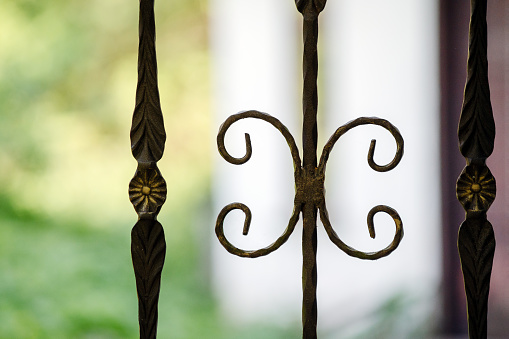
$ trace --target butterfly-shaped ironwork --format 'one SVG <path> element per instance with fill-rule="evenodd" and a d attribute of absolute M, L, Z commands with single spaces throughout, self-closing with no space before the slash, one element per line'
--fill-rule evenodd
<path fill-rule="evenodd" d="M 356 119 L 338 128 L 324 147 L 318 167 L 310 171 L 303 167 L 297 146 L 291 133 L 277 118 L 262 112 L 252 110 L 238 113 L 229 117 L 220 128 L 217 138 L 218 149 L 223 158 L 230 163 L 238 165 L 246 163 L 252 155 L 252 148 L 249 134 L 245 133 L 246 153 L 242 158 L 236 158 L 230 155 L 226 149 L 224 140 L 226 132 L 232 124 L 241 119 L 250 118 L 260 119 L 269 123 L 281 132 L 289 147 L 293 159 L 295 186 L 294 208 L 287 227 L 283 234 L 273 243 L 268 247 L 256 250 L 243 250 L 238 248 L 226 239 L 224 232 L 224 221 L 228 213 L 236 209 L 243 211 L 245 215 L 243 234 L 247 235 L 250 227 L 251 219 L 251 212 L 248 206 L 241 203 L 233 203 L 224 207 L 218 215 L 215 230 L 217 237 L 226 250 L 237 256 L 254 258 L 266 255 L 273 252 L 286 242 L 295 228 L 304 205 L 311 204 L 320 210 L 320 218 L 331 241 L 347 254 L 357 258 L 374 260 L 388 255 L 397 248 L 403 236 L 402 222 L 398 213 L 390 207 L 383 205 L 374 206 L 368 214 L 367 220 L 370 237 L 375 238 L 375 231 L 373 219 L 375 214 L 379 212 L 384 212 L 390 215 L 395 222 L 396 230 L 392 243 L 384 249 L 374 252 L 365 252 L 354 249 L 343 242 L 335 232 L 329 219 L 325 201 L 324 186 L 326 165 L 333 147 L 340 137 L 351 129 L 361 125 L 378 125 L 389 131 L 393 136 L 397 145 L 396 153 L 392 161 L 385 165 L 378 165 L 374 160 L 376 140 L 372 140 L 368 152 L 368 164 L 374 170 L 380 172 L 390 171 L 398 165 L 403 155 L 404 140 L 396 127 L 386 120 L 373 117 L 369 118 L 363 117 Z"/>

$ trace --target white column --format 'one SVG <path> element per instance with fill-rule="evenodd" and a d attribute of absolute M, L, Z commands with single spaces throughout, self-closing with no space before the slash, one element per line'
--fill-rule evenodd
<path fill-rule="evenodd" d="M 211 0 L 212 45 L 215 88 L 215 125 L 217 129 L 228 116 L 244 110 L 258 110 L 274 116 L 299 136 L 299 130 L 295 128 L 300 115 L 299 96 L 299 69 L 297 15 L 292 1 L 256 0 Z M 228 164 L 214 148 L 215 170 L 213 190 L 215 218 L 224 205 L 234 202 L 241 202 L 250 207 L 253 217 L 248 237 L 241 235 L 244 216 L 240 211 L 230 212 L 225 223 L 225 234 L 234 245 L 244 249 L 258 249 L 268 246 L 284 232 L 293 208 L 293 167 L 289 150 L 285 140 L 275 128 L 262 120 L 246 119 L 234 124 L 226 135 L 226 147 L 233 156 L 242 157 L 245 153 L 244 133 L 250 133 L 253 150 L 252 159 L 241 166 Z M 266 257 L 253 259 L 236 257 L 226 251 L 214 236 L 212 243 L 213 281 L 224 311 L 235 320 L 280 319 L 288 318 L 288 308 L 298 317 L 300 312 L 300 282 L 301 270 L 299 246 L 300 231 L 296 231 L 291 240 L 276 252 Z"/>
<path fill-rule="evenodd" d="M 349 245 L 364 251 L 380 250 L 389 244 L 394 234 L 394 225 L 391 219 L 383 214 L 375 218 L 376 240 L 369 237 L 365 219 L 369 210 L 377 204 L 389 205 L 398 211 L 403 221 L 405 234 L 399 248 L 388 257 L 372 262 L 347 257 L 323 237 L 318 245 L 319 253 L 319 321 L 323 327 L 357 327 L 370 322 L 368 315 L 390 297 L 402 297 L 408 305 L 400 311 L 406 315 L 399 324 L 404 327 L 425 319 L 426 312 L 437 306 L 437 294 L 441 268 L 439 136 L 438 1 L 420 0 L 359 0 L 329 1 L 323 16 L 322 35 L 324 59 L 322 65 L 323 95 L 327 118 L 322 130 L 322 137 L 326 140 L 337 127 L 359 116 L 375 116 L 389 120 L 399 129 L 405 141 L 405 152 L 401 163 L 392 171 L 385 173 L 374 172 L 368 165 L 366 159 L 371 139 L 377 139 L 375 159 L 378 163 L 388 163 L 394 155 L 395 143 L 389 133 L 379 127 L 359 127 L 343 136 L 332 153 L 326 175 L 327 203 L 331 221 L 340 237 Z"/>

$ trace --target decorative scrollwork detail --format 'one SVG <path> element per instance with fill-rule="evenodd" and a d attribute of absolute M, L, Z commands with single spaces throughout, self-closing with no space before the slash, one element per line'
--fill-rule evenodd
<path fill-rule="evenodd" d="M 376 141 L 372 139 L 368 154 L 368 165 L 377 172 L 389 171 L 398 165 L 403 155 L 403 139 L 397 128 L 386 120 L 375 118 L 359 118 L 344 125 L 337 129 L 325 146 L 319 164 L 317 159 L 318 125 L 317 120 L 318 98 L 317 80 L 318 76 L 318 16 L 325 7 L 327 0 L 295 0 L 297 8 L 303 15 L 303 86 L 302 107 L 303 115 L 302 146 L 302 162 L 294 139 L 286 127 L 277 119 L 267 114 L 256 111 L 245 111 L 231 116 L 221 125 L 217 138 L 218 149 L 222 157 L 230 163 L 238 165 L 246 163 L 252 155 L 252 146 L 249 134 L 245 133 L 246 151 L 244 156 L 237 158 L 230 155 L 225 146 L 225 135 L 229 127 L 237 121 L 246 118 L 255 118 L 268 122 L 278 129 L 286 140 L 293 158 L 295 187 L 294 208 L 287 227 L 283 234 L 271 245 L 262 249 L 249 251 L 240 249 L 231 244 L 224 235 L 224 220 L 229 212 L 238 208 L 245 213 L 244 235 L 248 235 L 251 219 L 251 212 L 247 206 L 241 203 L 235 203 L 228 205 L 221 210 L 216 221 L 215 232 L 222 246 L 229 252 L 237 256 L 253 258 L 266 255 L 276 250 L 286 242 L 295 228 L 301 212 L 303 220 L 302 249 L 303 259 L 302 289 L 303 293 L 302 318 L 304 339 L 316 339 L 317 307 L 316 293 L 317 279 L 316 255 L 317 251 L 317 230 L 316 223 L 318 208 L 320 212 L 320 217 L 331 240 L 348 255 L 363 259 L 374 260 L 388 255 L 397 248 L 403 236 L 403 228 L 401 219 L 396 211 L 389 207 L 381 205 L 374 207 L 368 214 L 368 229 L 371 236 L 375 238 L 374 219 L 375 213 L 382 212 L 389 214 L 395 222 L 396 230 L 394 239 L 390 245 L 382 250 L 370 253 L 355 250 L 341 241 L 331 226 L 325 205 L 325 192 L 324 185 L 326 164 L 333 146 L 342 135 L 356 126 L 369 124 L 381 126 L 389 131 L 395 137 L 397 148 L 393 161 L 385 165 L 378 165 L 374 160 Z"/>
<path fill-rule="evenodd" d="M 257 118 L 269 122 L 283 134 L 290 148 L 294 162 L 296 187 L 293 212 L 286 230 L 282 236 L 271 245 L 265 248 L 251 251 L 239 249 L 228 241 L 224 234 L 224 221 L 228 213 L 236 209 L 243 211 L 245 215 L 243 234 L 248 234 L 252 216 L 249 208 L 241 203 L 232 203 L 223 208 L 219 214 L 216 223 L 215 231 L 220 242 L 227 251 L 237 256 L 253 258 L 266 255 L 276 250 L 287 241 L 294 229 L 304 205 L 310 203 L 319 208 L 322 222 L 331 241 L 347 254 L 362 259 L 374 260 L 388 255 L 397 248 L 403 236 L 403 228 L 401 218 L 395 210 L 387 206 L 381 205 L 375 207 L 369 212 L 367 221 L 369 233 L 373 239 L 375 237 L 374 220 L 374 215 L 379 212 L 383 212 L 389 214 L 395 222 L 396 230 L 392 243 L 386 248 L 376 252 L 364 252 L 354 249 L 347 245 L 338 237 L 329 220 L 326 208 L 324 192 L 325 167 L 332 148 L 342 135 L 356 126 L 372 124 L 384 127 L 394 136 L 397 146 L 396 154 L 391 162 L 385 165 L 377 165 L 374 160 L 375 145 L 376 141 L 372 139 L 368 154 L 368 162 L 371 168 L 380 172 L 389 171 L 398 165 L 402 157 L 404 146 L 402 136 L 396 127 L 386 120 L 377 118 L 359 118 L 344 125 L 337 129 L 324 148 L 318 169 L 308 170 L 301 168 L 299 154 L 293 138 L 284 125 L 274 117 L 257 111 L 245 111 L 229 117 L 220 128 L 217 140 L 219 152 L 225 160 L 233 164 L 243 164 L 251 158 L 252 150 L 249 134 L 246 133 L 246 154 L 241 158 L 234 158 L 227 151 L 224 144 L 225 133 L 234 122 L 244 118 Z"/>
<path fill-rule="evenodd" d="M 395 235 L 390 245 L 380 251 L 374 252 L 365 252 L 357 250 L 349 246 L 342 241 L 334 230 L 330 222 L 325 202 L 319 207 L 320 211 L 320 218 L 331 241 L 344 252 L 349 255 L 360 259 L 371 260 L 375 260 L 387 256 L 397 248 L 402 239 L 404 233 L 401 219 L 396 210 L 384 205 L 379 205 L 372 208 L 368 214 L 367 219 L 368 228 L 371 238 L 375 239 L 374 217 L 376 213 L 383 212 L 388 214 L 394 221 L 396 229 Z"/>
<path fill-rule="evenodd" d="M 154 0 L 149 1 L 140 1 L 139 42 L 138 77 L 138 82 L 136 90 L 136 103 L 133 115 L 130 135 L 132 153 L 136 160 L 141 163 L 154 163 L 160 160 L 163 154 L 166 136 L 160 102 L 157 77 L 157 63 L 155 47 L 155 37 Z"/>
<path fill-rule="evenodd" d="M 232 124 L 241 119 L 250 118 L 260 119 L 269 123 L 279 130 L 285 139 L 290 149 L 293 160 L 294 168 L 297 171 L 300 167 L 301 162 L 297 146 L 293 137 L 287 128 L 276 118 L 268 114 L 253 110 L 241 112 L 228 117 L 220 127 L 217 138 L 218 150 L 223 158 L 230 163 L 238 165 L 246 163 L 251 158 L 252 152 L 252 147 L 249 134 L 245 132 L 246 154 L 241 158 L 236 158 L 230 155 L 226 149 L 224 141 L 226 132 Z"/>
<path fill-rule="evenodd" d="M 346 124 L 338 128 L 328 141 L 324 147 L 320 161 L 319 170 L 324 173 L 326 164 L 333 147 L 340 137 L 350 130 L 361 125 L 377 125 L 383 127 L 391 133 L 395 139 L 397 148 L 396 153 L 392 161 L 385 165 L 379 165 L 374 161 L 374 157 L 376 142 L 376 140 L 371 140 L 367 158 L 369 166 L 374 170 L 380 172 L 384 172 L 389 171 L 396 167 L 400 162 L 404 152 L 404 141 L 398 129 L 388 121 L 386 120 L 374 117 L 369 118 L 367 117 L 361 117 L 349 122 Z"/>
<path fill-rule="evenodd" d="M 272 244 L 265 248 L 257 250 L 243 250 L 236 247 L 227 240 L 224 234 L 224 221 L 228 213 L 236 209 L 243 211 L 246 217 L 244 222 L 243 235 L 248 235 L 251 221 L 251 211 L 247 206 L 241 203 L 233 203 L 224 207 L 219 214 L 216 223 L 215 229 L 216 235 L 223 247 L 229 252 L 240 257 L 245 257 L 254 258 L 267 255 L 275 251 L 285 243 L 293 232 L 295 226 L 299 219 L 300 206 L 295 206 L 291 217 L 287 227 L 283 234 Z"/>
<path fill-rule="evenodd" d="M 340 137 L 350 130 L 361 125 L 377 125 L 382 127 L 389 131 L 393 136 L 396 142 L 397 149 L 394 157 L 391 162 L 385 165 L 378 165 L 374 160 L 374 156 L 376 144 L 376 140 L 371 140 L 367 158 L 369 166 L 374 170 L 380 172 L 390 171 L 398 165 L 404 153 L 404 141 L 398 129 L 388 121 L 383 119 L 373 117 L 369 118 L 365 117 L 361 117 L 347 123 L 336 130 L 324 147 L 318 168 L 318 172 L 325 176 L 326 165 L 333 147 Z M 387 206 L 379 205 L 371 209 L 367 217 L 368 228 L 371 238 L 375 237 L 374 221 L 373 220 L 375 213 L 382 212 L 389 214 L 395 222 L 396 228 L 396 232 L 392 243 L 384 249 L 376 252 L 363 252 L 352 248 L 344 243 L 338 236 L 331 225 L 325 203 L 325 198 L 319 206 L 320 212 L 320 218 L 331 241 L 347 254 L 360 259 L 375 260 L 388 255 L 397 248 L 403 236 L 403 229 L 401 219 L 397 211 Z"/>
<path fill-rule="evenodd" d="M 252 152 L 252 147 L 249 133 L 245 133 L 246 149 L 246 154 L 240 158 L 236 158 L 230 155 L 226 149 L 224 140 L 226 132 L 232 124 L 241 119 L 250 118 L 260 119 L 269 123 L 279 130 L 285 139 L 290 149 L 293 161 L 294 169 L 294 175 L 296 180 L 301 177 L 301 161 L 298 149 L 293 137 L 287 128 L 276 118 L 268 114 L 253 110 L 240 112 L 229 117 L 220 127 L 217 138 L 218 149 L 223 158 L 230 163 L 238 165 L 246 163 L 251 158 Z M 285 243 L 293 231 L 299 218 L 299 214 L 301 209 L 300 205 L 295 204 L 293 212 L 288 225 L 283 235 L 276 240 L 272 245 L 262 249 L 251 251 L 243 250 L 236 247 L 227 240 L 224 234 L 223 224 L 227 214 L 234 209 L 238 209 L 244 212 L 246 216 L 243 232 L 244 236 L 248 234 L 251 220 L 251 211 L 247 206 L 241 203 L 233 203 L 224 207 L 218 216 L 215 229 L 217 237 L 226 250 L 235 255 L 242 257 L 248 257 L 253 258 L 267 255 L 278 249 L 281 245 Z"/>

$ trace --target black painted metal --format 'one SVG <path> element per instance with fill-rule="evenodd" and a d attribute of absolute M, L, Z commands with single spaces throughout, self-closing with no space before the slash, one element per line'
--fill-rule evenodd
<path fill-rule="evenodd" d="M 374 260 L 388 255 L 398 247 L 403 235 L 402 222 L 397 212 L 390 207 L 381 205 L 374 207 L 368 214 L 368 228 L 371 238 L 375 237 L 373 218 L 376 213 L 384 212 L 390 215 L 395 222 L 396 230 L 393 242 L 384 249 L 376 252 L 366 253 L 349 247 L 338 237 L 329 220 L 325 202 L 324 185 L 326 164 L 333 147 L 340 137 L 349 130 L 358 126 L 368 124 L 381 126 L 390 132 L 396 140 L 397 150 L 393 160 L 389 164 L 379 165 L 374 162 L 375 140 L 372 140 L 368 154 L 368 163 L 371 168 L 380 172 L 388 171 L 397 166 L 403 154 L 403 139 L 397 128 L 387 121 L 379 118 L 359 118 L 338 128 L 324 147 L 319 164 L 317 160 L 317 111 L 318 103 L 317 86 L 318 64 L 317 46 L 318 38 L 318 17 L 326 4 L 326 0 L 296 0 L 296 6 L 303 16 L 303 38 L 304 42 L 303 65 L 304 84 L 303 95 L 303 158 L 302 162 L 294 139 L 286 127 L 277 119 L 267 114 L 256 111 L 246 111 L 230 116 L 219 129 L 217 140 L 219 152 L 227 162 L 239 165 L 249 161 L 252 151 L 249 133 L 245 134 L 246 146 L 246 155 L 241 158 L 234 158 L 227 152 L 224 142 L 225 134 L 230 126 L 237 121 L 246 118 L 254 118 L 268 122 L 281 132 L 288 144 L 293 160 L 294 168 L 295 190 L 294 209 L 285 232 L 271 245 L 263 249 L 248 251 L 237 248 L 226 239 L 223 229 L 224 220 L 229 212 L 237 208 L 245 213 L 244 235 L 248 234 L 251 218 L 251 213 L 248 207 L 241 203 L 233 203 L 228 205 L 219 213 L 215 228 L 217 237 L 226 250 L 237 256 L 253 258 L 269 254 L 276 250 L 287 241 L 294 229 L 301 213 L 303 218 L 303 238 L 302 242 L 303 270 L 302 278 L 303 294 L 302 318 L 303 328 L 303 338 L 309 339 L 317 338 L 317 302 L 316 298 L 317 276 L 316 263 L 317 241 L 317 225 L 318 209 L 321 220 L 331 241 L 347 254 L 362 259 Z"/>
<path fill-rule="evenodd" d="M 132 231 L 131 253 L 135 275 L 139 305 L 140 339 L 155 339 L 157 331 L 158 309 L 158 302 L 162 269 L 164 264 L 166 245 L 162 226 L 156 219 L 162 205 L 165 201 L 167 190 L 166 184 L 156 164 L 163 154 L 166 137 L 160 103 L 157 79 L 157 63 L 155 47 L 155 33 L 154 0 L 140 0 L 139 36 L 138 81 L 136 92 L 136 102 L 130 135 L 132 154 L 139 163 L 134 177 L 129 184 L 129 197 L 138 215 L 138 220 Z"/>
<path fill-rule="evenodd" d="M 467 299 L 467 307 L 469 338 L 474 339 L 487 339 L 487 308 L 491 273 L 495 248 L 495 239 L 492 226 L 488 220 L 486 213 L 495 198 L 496 190 L 495 179 L 486 165 L 486 159 L 493 153 L 495 133 L 495 126 L 491 104 L 488 77 L 487 44 L 487 24 L 486 20 L 487 0 L 471 0 L 471 14 L 469 36 L 469 50 L 467 70 L 467 80 L 465 88 L 463 105 L 458 128 L 459 145 L 461 153 L 466 159 L 467 164 L 460 176 L 456 186 L 458 199 L 466 212 L 466 218 L 460 228 L 458 236 L 458 247 L 463 274 Z"/>

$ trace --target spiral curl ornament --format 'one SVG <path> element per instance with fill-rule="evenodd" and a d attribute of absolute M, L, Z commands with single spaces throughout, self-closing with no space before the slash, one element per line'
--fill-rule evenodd
<path fill-rule="evenodd" d="M 217 138 L 217 143 L 219 152 L 223 158 L 231 164 L 240 165 L 246 163 L 251 158 L 252 152 L 252 147 L 249 133 L 245 133 L 246 153 L 242 158 L 236 158 L 230 155 L 226 149 L 225 142 L 225 135 L 232 124 L 242 119 L 251 118 L 262 120 L 268 122 L 281 132 L 289 147 L 292 155 L 294 167 L 296 171 L 300 168 L 300 164 L 301 162 L 297 146 L 293 137 L 287 128 L 276 118 L 268 114 L 254 110 L 251 110 L 238 113 L 230 116 L 225 121 L 220 127 Z"/>
<path fill-rule="evenodd" d="M 245 215 L 245 219 L 243 231 L 243 235 L 247 236 L 249 231 L 252 215 L 250 209 L 245 205 L 241 203 L 233 203 L 224 207 L 221 211 L 217 219 L 215 230 L 217 238 L 227 251 L 237 256 L 242 257 L 254 258 L 267 255 L 275 251 L 285 243 L 292 234 L 299 219 L 300 209 L 296 208 L 295 207 L 287 227 L 283 234 L 272 244 L 270 246 L 257 250 L 242 250 L 230 243 L 226 238 L 224 232 L 224 221 L 228 213 L 236 209 L 243 211 Z"/>
<path fill-rule="evenodd" d="M 369 166 L 374 170 L 378 172 L 386 172 L 395 168 L 401 160 L 404 152 L 404 141 L 398 129 L 392 124 L 386 120 L 374 117 L 369 118 L 367 117 L 360 117 L 338 128 L 328 141 L 324 147 L 320 161 L 319 170 L 325 172 L 326 163 L 335 144 L 339 139 L 343 135 L 350 130 L 358 126 L 365 125 L 377 125 L 382 127 L 389 131 L 395 139 L 397 148 L 396 153 L 392 161 L 385 165 L 378 165 L 374 160 L 374 156 L 376 144 L 376 139 L 371 140 L 367 158 Z"/>
<path fill-rule="evenodd" d="M 357 250 L 349 246 L 342 241 L 334 230 L 329 220 L 327 209 L 326 209 L 325 203 L 319 207 L 320 213 L 320 217 L 329 238 L 337 247 L 350 256 L 366 260 L 376 260 L 389 255 L 398 247 L 402 239 L 404 233 L 401 219 L 396 210 L 384 205 L 379 205 L 372 208 L 369 212 L 367 218 L 368 230 L 371 238 L 375 238 L 374 218 L 375 214 L 382 212 L 387 213 L 393 220 L 396 226 L 396 230 L 394 238 L 390 245 L 380 251 L 372 252 L 365 252 Z"/>

